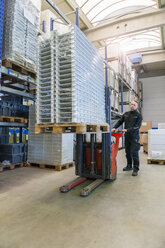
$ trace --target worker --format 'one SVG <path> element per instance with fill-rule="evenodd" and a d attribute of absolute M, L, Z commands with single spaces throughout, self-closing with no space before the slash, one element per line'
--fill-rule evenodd
<path fill-rule="evenodd" d="M 111 132 L 115 132 L 116 128 L 117 128 L 124 123 L 125 123 L 124 129 L 122 131 L 126 132 L 125 133 L 125 147 L 127 162 L 127 166 L 123 168 L 123 171 L 131 171 L 133 168 L 132 176 L 136 176 L 138 175 L 139 167 L 139 152 L 140 148 L 139 139 L 139 130 L 141 126 L 142 121 L 142 117 L 140 113 L 138 111 L 138 102 L 134 100 L 134 101 L 131 102 L 130 107 L 130 111 L 123 114 L 121 118 L 115 125 Z M 133 166 L 132 164 L 133 161 Z"/>

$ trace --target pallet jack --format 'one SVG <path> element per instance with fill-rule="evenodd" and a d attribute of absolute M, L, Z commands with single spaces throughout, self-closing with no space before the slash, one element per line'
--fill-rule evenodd
<path fill-rule="evenodd" d="M 101 141 L 97 142 L 98 133 L 90 133 L 90 139 L 91 140 L 87 141 L 87 134 L 76 134 L 76 154 L 75 173 L 78 177 L 74 180 L 64 186 L 60 187 L 60 192 L 65 193 L 89 179 L 93 179 L 93 182 L 86 187 L 81 190 L 80 195 L 83 196 L 88 196 L 94 189 L 107 180 L 112 181 L 116 180 L 117 174 L 117 164 L 116 159 L 118 151 L 119 145 L 119 139 L 123 134 L 122 130 L 114 133 L 109 132 L 105 133 L 102 133 Z M 110 94 L 111 92 L 109 86 L 106 89 L 106 115 L 107 123 L 109 123 L 111 128 L 111 117 Z M 115 143 L 111 143 L 111 136 L 115 136 Z"/>

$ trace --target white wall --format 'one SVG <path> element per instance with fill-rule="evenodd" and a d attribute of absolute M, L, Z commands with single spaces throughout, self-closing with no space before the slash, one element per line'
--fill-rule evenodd
<path fill-rule="evenodd" d="M 146 120 L 151 120 L 153 123 L 153 127 L 158 127 L 158 123 L 163 122 L 165 122 L 165 76 L 160 76 L 162 77 L 157 77 L 141 79 L 141 80 L 143 84 L 143 106 L 142 111 L 143 119 Z"/>

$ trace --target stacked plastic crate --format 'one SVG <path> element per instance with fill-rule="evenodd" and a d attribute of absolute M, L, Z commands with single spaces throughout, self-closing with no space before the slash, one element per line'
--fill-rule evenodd
<path fill-rule="evenodd" d="M 4 162 L 5 160 L 10 162 L 12 164 L 16 163 L 20 163 L 23 162 L 24 148 L 24 144 L 22 143 L 18 144 L 6 144 L 0 145 L 0 162 Z"/>
<path fill-rule="evenodd" d="M 26 1 L 27 0 L 6 0 L 5 3 L 4 33 L 3 40 L 3 59 L 10 59 L 15 62 L 30 69 L 35 70 L 36 54 L 37 44 L 37 36 L 39 24 L 39 10 L 32 4 L 30 0 Z"/>
<path fill-rule="evenodd" d="M 9 142 L 9 128 L 7 127 L 0 127 L 0 144 L 8 144 Z"/>
<path fill-rule="evenodd" d="M 60 123 L 73 122 L 80 123 L 84 122 L 100 124 L 105 122 L 105 103 L 104 80 L 104 65 L 102 57 L 99 54 L 83 33 L 75 26 L 68 26 L 64 33 L 60 35 L 57 31 L 53 31 L 48 39 L 42 42 L 49 42 L 51 49 L 51 60 L 43 62 L 41 56 L 43 49 L 41 45 L 39 48 L 38 75 L 37 112 L 37 123 Z M 44 107 L 44 113 L 41 107 L 42 100 L 43 69 L 49 72 L 48 78 L 44 79 L 47 94 L 49 101 L 47 101 Z M 57 34 L 58 36 L 58 44 L 52 45 L 52 41 Z M 49 44 L 44 49 L 49 51 Z M 49 68 L 50 64 L 52 69 L 51 74 Z M 52 115 L 54 112 L 54 120 Z M 55 75 L 55 78 L 50 74 Z M 47 114 L 46 110 L 49 110 Z M 44 67 L 41 65 L 44 64 Z"/>

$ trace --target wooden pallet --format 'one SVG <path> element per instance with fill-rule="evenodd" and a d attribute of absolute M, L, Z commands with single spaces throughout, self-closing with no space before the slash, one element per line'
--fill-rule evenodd
<path fill-rule="evenodd" d="M 35 162 L 29 162 L 29 161 L 25 163 L 24 166 L 31 167 L 31 166 L 33 167 L 37 167 L 43 169 L 51 169 L 56 171 L 60 171 L 64 169 L 67 169 L 74 166 L 75 164 L 75 162 L 67 163 L 62 165 L 52 164 L 41 163 Z"/>
<path fill-rule="evenodd" d="M 1 165 L 0 163 L 0 172 L 1 172 L 5 169 L 13 170 L 14 169 L 17 167 L 23 167 L 24 164 L 22 163 L 14 163 L 16 164 L 5 165 Z"/>
<path fill-rule="evenodd" d="M 155 164 L 164 165 L 165 164 L 165 160 L 153 159 L 149 159 L 148 157 L 147 162 L 149 164 Z"/>
<path fill-rule="evenodd" d="M 0 116 L 0 122 L 4 122 L 17 123 L 28 123 L 28 119 L 22 117 L 18 117 L 4 116 Z"/>
<path fill-rule="evenodd" d="M 36 124 L 35 127 L 35 132 L 36 134 L 43 133 L 55 133 L 53 134 L 62 133 L 77 133 L 79 134 L 88 133 L 95 132 L 93 133 L 105 132 L 109 132 L 109 125 L 107 124 L 101 125 L 97 124 L 81 123 L 65 123 L 63 124 Z"/>
<path fill-rule="evenodd" d="M 27 76 L 29 76 L 33 78 L 36 78 L 36 72 L 31 70 L 16 62 L 11 60 L 12 59 L 5 59 L 2 61 L 2 65 L 10 69 L 15 70 L 15 71 Z"/>

